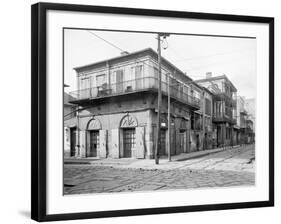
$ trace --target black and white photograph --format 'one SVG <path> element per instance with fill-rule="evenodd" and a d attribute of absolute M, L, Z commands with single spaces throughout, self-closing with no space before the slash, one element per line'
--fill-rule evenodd
<path fill-rule="evenodd" d="M 210 1 L 200 0 L 193 1 L 97 0 L 29 1 L 14 0 L 3 2 L 1 9 L 1 100 L 1 147 L 2 151 L 1 170 L 1 210 L 0 223 L 37 223 L 41 222 L 94 224 L 142 224 L 146 223 L 161 224 L 213 224 L 265 224 L 280 220 L 281 208 L 281 199 L 276 191 L 281 183 L 280 175 L 281 139 L 278 134 L 281 130 L 281 89 L 280 62 L 279 43 L 281 39 L 281 25 L 280 3 L 276 1 L 214 0 Z"/>
<path fill-rule="evenodd" d="M 93 218 L 131 216 L 273 206 L 274 202 L 274 116 L 273 112 L 274 106 L 273 86 L 274 82 L 274 39 L 274 18 L 265 17 L 150 9 L 45 3 L 38 3 L 32 7 L 32 155 L 31 162 L 32 190 L 32 218 L 38 221 L 48 221 Z"/>
<path fill-rule="evenodd" d="M 255 37 L 237 36 L 203 35 L 192 33 L 173 33 L 73 28 L 64 27 L 63 32 L 63 138 L 63 192 L 65 196 L 79 194 L 111 194 L 135 192 L 173 191 L 218 188 L 238 188 L 244 186 L 254 187 L 256 174 L 255 132 L 257 87 L 257 41 Z"/>

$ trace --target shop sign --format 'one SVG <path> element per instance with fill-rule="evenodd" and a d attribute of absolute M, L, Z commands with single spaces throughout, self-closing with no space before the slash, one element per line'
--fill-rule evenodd
<path fill-rule="evenodd" d="M 120 126 L 121 128 L 136 127 L 138 123 L 137 122 L 136 118 L 130 115 L 126 115 L 121 121 Z"/>
<path fill-rule="evenodd" d="M 88 126 L 88 130 L 100 130 L 101 128 L 101 124 L 99 120 L 97 119 L 93 119 L 89 122 Z"/>

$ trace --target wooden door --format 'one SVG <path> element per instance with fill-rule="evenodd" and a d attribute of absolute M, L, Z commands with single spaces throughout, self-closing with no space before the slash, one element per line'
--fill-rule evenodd
<path fill-rule="evenodd" d="M 161 147 L 159 151 L 159 155 L 165 155 L 166 153 L 166 129 L 161 129 L 160 134 L 160 141 Z"/>
<path fill-rule="evenodd" d="M 99 144 L 99 131 L 89 131 L 89 147 L 87 151 L 87 157 L 96 157 L 97 155 L 97 151 Z"/>
<path fill-rule="evenodd" d="M 70 156 L 75 156 L 75 155 L 76 149 L 75 151 L 76 143 L 76 128 L 71 128 L 70 131 Z"/>
<path fill-rule="evenodd" d="M 198 147 L 200 147 L 200 143 L 199 134 L 196 134 L 196 148 L 198 152 L 200 148 Z"/>
<path fill-rule="evenodd" d="M 132 150 L 135 149 L 136 140 L 135 135 L 135 128 L 131 128 L 129 129 L 123 129 L 123 141 L 124 153 L 124 157 L 132 157 Z"/>
<path fill-rule="evenodd" d="M 180 153 L 186 152 L 186 131 L 181 131 L 180 134 Z"/>

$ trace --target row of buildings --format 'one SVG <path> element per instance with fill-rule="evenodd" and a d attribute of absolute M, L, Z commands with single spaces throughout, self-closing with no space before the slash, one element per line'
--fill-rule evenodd
<path fill-rule="evenodd" d="M 136 158 L 153 158 L 156 145 L 156 136 L 158 86 L 158 55 L 153 49 L 149 48 L 133 53 L 124 53 L 118 57 L 75 68 L 78 90 L 65 94 L 64 101 L 64 128 L 65 136 L 64 147 L 65 157 L 84 157 L 115 158 L 129 157 Z M 167 129 L 168 87 L 170 91 L 171 107 L 171 155 L 227 146 L 250 143 L 254 143 L 254 119 L 250 119 L 245 105 L 246 103 L 244 97 L 237 97 L 237 90 L 231 81 L 225 75 L 213 77 L 210 73 L 206 74 L 206 79 L 193 80 L 170 62 L 162 57 L 161 70 L 162 76 L 161 145 L 160 155 L 167 154 L 168 133 Z"/>

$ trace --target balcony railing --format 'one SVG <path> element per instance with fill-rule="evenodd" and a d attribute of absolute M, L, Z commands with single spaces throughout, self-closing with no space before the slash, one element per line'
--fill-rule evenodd
<path fill-rule="evenodd" d="M 158 79 L 153 77 L 147 77 L 143 78 L 137 79 L 111 84 L 104 84 L 100 86 L 91 88 L 77 90 L 69 93 L 70 96 L 75 98 L 76 100 L 69 101 L 72 103 L 79 103 L 79 101 L 83 100 L 99 98 L 111 96 L 121 95 L 130 93 L 151 90 L 158 90 Z M 183 103 L 188 104 L 197 108 L 201 107 L 200 106 L 200 99 L 195 97 L 188 94 L 188 88 L 184 86 L 170 86 L 170 96 L 175 99 Z M 162 91 L 166 96 L 168 93 L 168 85 L 166 82 L 162 82 Z"/>
<path fill-rule="evenodd" d="M 245 110 L 244 108 L 240 110 L 240 113 L 244 115 L 248 115 L 247 114 L 246 108 Z"/>
<path fill-rule="evenodd" d="M 214 114 L 213 117 L 213 121 L 216 122 L 228 122 L 234 124 L 238 123 L 237 122 L 236 119 L 231 116 L 226 115 L 228 114 L 222 113 L 216 113 L 218 114 Z"/>
<path fill-rule="evenodd" d="M 220 92 L 214 95 L 214 99 L 218 101 L 228 101 L 228 104 L 229 102 L 232 106 L 232 107 L 236 108 L 237 106 L 237 97 L 234 95 L 230 96 L 225 92 Z"/>

